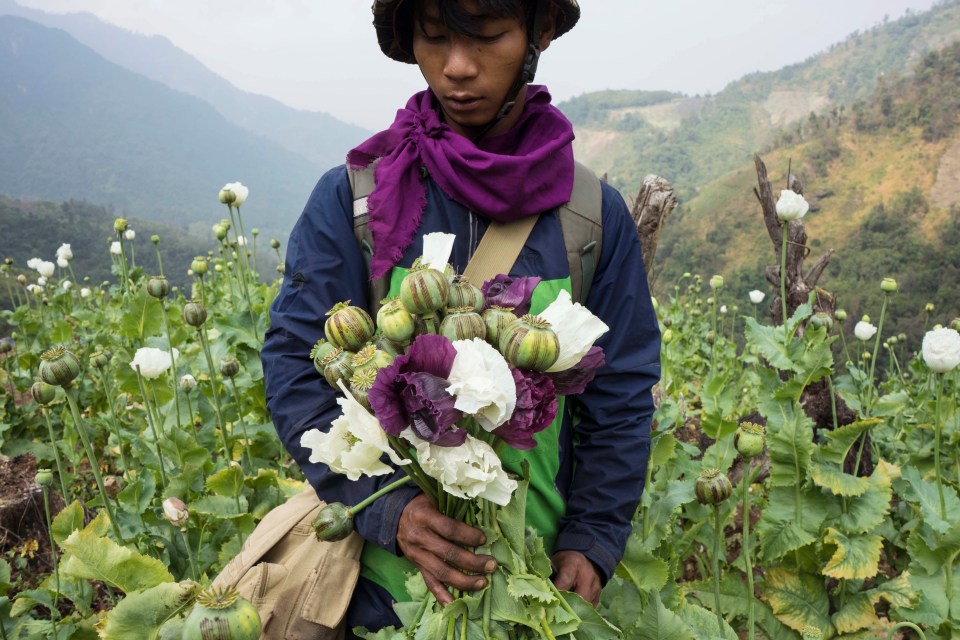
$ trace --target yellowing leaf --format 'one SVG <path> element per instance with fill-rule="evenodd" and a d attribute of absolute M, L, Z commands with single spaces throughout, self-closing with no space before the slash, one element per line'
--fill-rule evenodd
<path fill-rule="evenodd" d="M 834 495 L 852 497 L 859 496 L 866 492 L 870 482 L 869 478 L 856 476 L 843 472 L 838 465 L 831 463 L 812 463 L 811 468 L 811 477 L 817 485 L 831 491 Z"/>
<path fill-rule="evenodd" d="M 76 530 L 82 529 L 84 524 L 84 511 L 82 506 L 79 501 L 74 501 L 57 514 L 53 519 L 51 530 L 53 536 L 57 544 L 61 544 Z"/>
<path fill-rule="evenodd" d="M 767 572 L 765 596 L 777 618 L 787 626 L 799 632 L 805 627 L 811 626 L 820 630 L 826 638 L 834 634 L 832 622 L 829 617 L 829 599 L 820 578 L 802 573 L 798 575 L 780 567 L 776 567 Z"/>
<path fill-rule="evenodd" d="M 848 600 L 846 604 L 832 616 L 832 620 L 839 633 L 850 633 L 876 625 L 880 622 L 876 614 L 870 597 L 865 593 L 858 593 Z"/>
<path fill-rule="evenodd" d="M 823 569 L 823 574 L 839 579 L 865 579 L 877 575 L 879 558 L 882 547 L 882 538 L 877 535 L 863 535 L 848 537 L 833 528 L 827 528 L 824 540 L 827 544 L 835 544 L 837 548 L 834 554 Z"/>
<path fill-rule="evenodd" d="M 892 579 L 867 592 L 871 594 L 872 600 L 875 603 L 881 599 L 885 600 L 895 607 L 910 607 L 916 602 L 918 595 L 911 586 L 909 576 L 909 572 L 905 572 Z"/>
<path fill-rule="evenodd" d="M 165 582 L 173 582 L 173 578 L 161 561 L 154 558 L 144 556 L 130 549 L 120 546 L 108 538 L 97 535 L 88 528 L 84 530 L 76 531 L 67 538 L 62 545 L 67 557 L 61 569 L 65 574 L 80 578 L 99 580 L 127 593 L 146 589 Z"/>
<path fill-rule="evenodd" d="M 883 424 L 883 420 L 876 418 L 869 418 L 845 425 L 833 430 L 826 432 L 826 442 L 820 449 L 820 454 L 823 460 L 838 464 L 842 464 L 851 448 L 863 434 L 879 424 Z"/>

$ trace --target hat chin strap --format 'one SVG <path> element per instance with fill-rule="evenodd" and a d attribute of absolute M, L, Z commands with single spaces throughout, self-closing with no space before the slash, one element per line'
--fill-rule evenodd
<path fill-rule="evenodd" d="M 483 138 L 501 121 L 513 110 L 520 92 L 526 85 L 534 80 L 541 51 L 539 43 L 543 24 L 543 17 L 547 10 L 549 0 L 536 0 L 537 4 L 535 10 L 532 28 L 528 35 L 528 47 L 520 73 L 511 87 L 500 109 L 495 117 L 481 129 L 479 133 L 471 139 L 476 144 Z"/>

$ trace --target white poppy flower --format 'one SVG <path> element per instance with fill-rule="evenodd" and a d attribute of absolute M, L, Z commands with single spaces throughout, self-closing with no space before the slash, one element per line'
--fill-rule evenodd
<path fill-rule="evenodd" d="M 63 280 L 62 285 L 63 289 L 69 291 L 73 285 L 73 283 L 69 280 Z"/>
<path fill-rule="evenodd" d="M 573 303 L 569 292 L 561 290 L 556 300 L 538 315 L 549 323 L 557 336 L 559 344 L 559 358 L 548 370 L 550 372 L 563 371 L 577 365 L 598 338 L 608 331 L 609 327 L 586 308 L 578 303 Z"/>
<path fill-rule="evenodd" d="M 938 328 L 926 333 L 922 342 L 922 357 L 930 369 L 937 373 L 946 373 L 957 367 L 960 362 L 960 333 L 951 328 Z"/>
<path fill-rule="evenodd" d="M 504 423 L 511 417 L 516 406 L 516 386 L 508 364 L 501 354 L 484 340 L 479 338 L 468 340 L 460 340 L 452 342 L 456 352 L 448 379 L 450 383 L 448 392 L 456 397 L 455 407 L 467 414 L 475 415 L 479 424 L 487 431 L 492 431 Z"/>
<path fill-rule="evenodd" d="M 54 275 L 56 267 L 56 265 L 52 262 L 40 260 L 36 260 L 31 267 L 37 271 L 39 275 L 48 278 Z M 29 262 L 27 266 L 30 266 Z"/>
<path fill-rule="evenodd" d="M 43 276 L 39 276 L 37 281 L 37 285 L 40 287 L 44 287 L 47 283 L 47 278 Z"/>
<path fill-rule="evenodd" d="M 113 255 L 122 255 L 122 247 L 120 241 L 113 241 L 110 246 L 110 253 Z"/>
<path fill-rule="evenodd" d="M 869 322 L 864 321 L 860 321 L 855 325 L 854 332 L 855 336 L 862 341 L 866 341 L 872 338 L 877 333 L 877 328 Z"/>
<path fill-rule="evenodd" d="M 796 193 L 791 190 L 782 190 L 779 198 L 776 204 L 776 213 L 779 220 L 784 222 L 796 219 L 803 218 L 809 209 L 809 205 L 802 195 Z"/>
<path fill-rule="evenodd" d="M 238 236 L 237 241 L 238 246 L 242 246 L 240 247 L 246 246 L 247 242 L 245 236 L 240 235 L 242 236 Z"/>
<path fill-rule="evenodd" d="M 67 261 L 71 260 L 73 257 L 71 246 L 69 243 L 64 243 L 57 249 L 56 253 L 57 257 L 63 259 Z"/>
<path fill-rule="evenodd" d="M 131 241 L 135 239 L 136 235 L 135 231 L 129 228 L 125 231 L 124 236 L 126 240 Z"/>
<path fill-rule="evenodd" d="M 719 309 L 719 313 L 722 314 L 726 314 L 728 311 L 728 309 L 726 305 L 721 305 Z"/>
<path fill-rule="evenodd" d="M 455 234 L 444 233 L 440 232 L 433 232 L 423 236 L 423 250 L 421 263 L 442 273 L 444 273 L 447 264 L 448 264 L 455 240 Z"/>
<path fill-rule="evenodd" d="M 178 527 L 185 526 L 189 520 L 189 513 L 184 502 L 178 498 L 174 497 L 169 497 L 162 502 L 164 518 L 173 525 Z"/>
<path fill-rule="evenodd" d="M 761 304 L 765 297 L 765 293 L 759 290 L 753 290 L 749 292 L 749 297 L 750 301 L 754 304 Z"/>
<path fill-rule="evenodd" d="M 64 258 L 60 257 L 58 257 L 56 261 L 58 267 L 65 269 L 68 268 L 69 264 L 68 260 Z"/>
<path fill-rule="evenodd" d="M 91 294 L 91 289 L 87 287 L 84 287 L 80 289 L 80 294 L 81 298 L 86 298 L 90 296 Z"/>
<path fill-rule="evenodd" d="M 417 437 L 409 429 L 400 434 L 416 446 L 418 460 L 424 471 L 431 477 L 439 481 L 447 493 L 463 498 L 483 498 L 501 506 L 507 506 L 518 483 L 509 477 L 496 453 L 490 445 L 469 435 L 462 445 L 453 447 L 433 445 Z"/>
<path fill-rule="evenodd" d="M 308 461 L 326 464 L 334 472 L 346 475 L 351 480 L 358 480 L 362 475 L 375 476 L 391 474 L 396 469 L 381 461 L 382 454 L 387 454 L 390 460 L 399 466 L 410 462 L 399 457 L 390 446 L 387 437 L 378 420 L 356 401 L 342 382 L 338 380 L 338 385 L 345 396 L 336 398 L 343 411 L 341 416 L 332 421 L 330 431 L 324 432 L 316 428 L 305 432 L 301 438 L 301 446 L 312 450 Z"/>
<path fill-rule="evenodd" d="M 35 294 L 38 295 L 42 292 L 42 287 L 32 283 L 26 286 L 27 291 Z"/>
<path fill-rule="evenodd" d="M 145 347 L 137 350 L 133 359 L 130 363 L 131 368 L 136 372 L 139 366 L 140 374 L 147 379 L 155 379 L 167 371 L 170 367 L 172 363 L 171 354 L 164 350 L 151 347 Z M 179 351 L 173 348 L 173 358 L 179 357 Z"/>

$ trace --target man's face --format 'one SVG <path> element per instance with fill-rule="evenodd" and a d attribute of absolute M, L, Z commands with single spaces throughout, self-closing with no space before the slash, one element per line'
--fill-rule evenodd
<path fill-rule="evenodd" d="M 424 78 L 439 101 L 448 124 L 461 135 L 471 137 L 496 116 L 521 69 L 527 46 L 526 28 L 513 17 L 484 16 L 476 0 L 461 0 L 462 8 L 478 17 L 480 25 L 478 36 L 474 37 L 454 33 L 442 23 L 436 0 L 423 0 L 423 21 L 414 21 L 413 52 Z M 522 109 L 516 108 L 490 132 L 494 134 L 508 130 L 520 115 Z"/>

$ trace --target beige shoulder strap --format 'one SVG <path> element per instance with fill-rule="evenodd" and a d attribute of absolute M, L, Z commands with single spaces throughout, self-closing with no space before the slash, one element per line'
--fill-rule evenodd
<path fill-rule="evenodd" d="M 506 224 L 493 222 L 489 225 L 463 273 L 467 281 L 478 286 L 500 274 L 508 274 L 540 216 L 536 215 Z"/>

